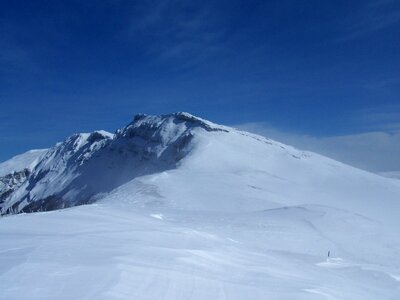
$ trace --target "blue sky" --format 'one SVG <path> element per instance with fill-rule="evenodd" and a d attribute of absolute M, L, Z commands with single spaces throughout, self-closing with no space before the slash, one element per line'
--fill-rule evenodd
<path fill-rule="evenodd" d="M 159 1 L 1 1 L 0 17 L 0 161 L 32 148 L 49 147 L 72 133 L 104 129 L 113 131 L 129 122 L 135 113 L 159 114 L 177 111 L 187 111 L 219 123 L 241 126 L 251 125 L 254 130 L 263 133 L 279 132 L 280 139 L 298 145 L 294 136 L 324 140 L 328 138 L 365 136 L 364 146 L 374 133 L 384 134 L 390 140 L 389 147 L 400 147 L 400 2 L 395 0 L 355 1 Z M 375 170 L 400 169 L 400 159 L 386 157 L 384 162 L 379 163 L 379 156 L 385 156 L 385 148 L 379 153 L 370 149 L 364 164 L 352 163 L 358 166 Z M 371 158 L 378 161 L 374 166 L 367 164 Z M 318 146 L 309 148 L 318 152 Z"/>

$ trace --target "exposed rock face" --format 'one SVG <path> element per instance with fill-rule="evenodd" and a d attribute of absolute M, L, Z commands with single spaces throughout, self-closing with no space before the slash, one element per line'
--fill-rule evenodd
<path fill-rule="evenodd" d="M 229 132 L 227 127 L 217 125 L 186 113 L 176 113 L 162 116 L 149 116 L 141 114 L 135 116 L 133 122 L 113 134 L 103 131 L 98 131 L 73 135 L 49 150 L 30 173 L 20 174 L 18 184 L 6 189 L 2 189 L 0 206 L 1 214 L 5 214 L 17 212 L 30 212 L 63 208 L 77 205 L 90 203 L 96 200 L 99 194 L 108 192 L 126 182 L 138 176 L 154 173 L 173 168 L 190 150 L 190 145 L 196 130 Z"/>
<path fill-rule="evenodd" d="M 30 172 L 27 168 L 21 171 L 12 173 L 2 177 L 0 177 L 0 207 L 4 202 L 13 192 L 15 190 L 23 184 L 27 179 L 30 174 Z"/>

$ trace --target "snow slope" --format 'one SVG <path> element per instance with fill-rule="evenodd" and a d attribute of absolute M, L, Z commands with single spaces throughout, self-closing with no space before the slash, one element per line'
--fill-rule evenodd
<path fill-rule="evenodd" d="M 400 294 L 399 235 L 391 235 L 375 221 L 346 211 L 317 205 L 297 206 L 251 212 L 201 212 L 167 209 L 155 206 L 140 209 L 126 202 L 118 205 L 106 201 L 101 203 L 42 213 L 16 215 L 0 219 L 0 299 L 244 299 L 398 299 Z M 327 250 L 331 250 L 331 258 L 327 259 Z"/>
<path fill-rule="evenodd" d="M 48 149 L 38 149 L 36 150 L 31 150 L 24 153 L 16 156 L 4 162 L 0 163 L 0 177 L 4 176 L 11 173 L 20 171 L 26 168 L 31 169 L 33 169 L 37 162 L 40 158 L 47 150 Z"/>
<path fill-rule="evenodd" d="M 61 143 L 47 153 L 52 153 L 35 168 L 33 175 L 46 168 L 57 170 L 49 182 L 41 181 L 39 185 L 55 191 L 89 182 L 84 176 L 76 185 L 62 185 L 60 179 L 73 175 L 79 178 L 87 169 L 80 168 L 91 161 L 105 187 L 93 198 L 97 203 L 48 212 L 7 216 L 0 219 L 0 299 L 400 299 L 400 238 L 398 233 L 400 206 L 400 181 L 389 179 L 354 168 L 314 153 L 304 152 L 262 137 L 211 123 L 185 113 L 161 116 L 139 116 L 130 124 L 113 135 L 102 134 L 95 145 L 86 136 L 78 142 Z M 124 173 L 123 180 L 115 181 L 118 169 Z M 115 168 L 105 163 L 112 158 Z M 115 183 L 106 185 L 106 178 Z M 56 153 L 65 159 L 55 159 Z M 127 167 L 119 163 L 118 156 Z"/>

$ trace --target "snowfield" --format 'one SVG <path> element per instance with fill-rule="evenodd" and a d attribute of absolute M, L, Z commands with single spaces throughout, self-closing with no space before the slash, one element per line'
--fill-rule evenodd
<path fill-rule="evenodd" d="M 0 299 L 297 299 L 400 299 L 400 236 L 398 232 L 400 211 L 400 181 L 386 178 L 351 167 L 314 153 L 307 152 L 255 135 L 219 125 L 185 114 L 174 114 L 163 116 L 140 116 L 131 124 L 114 135 L 102 132 L 97 135 L 76 136 L 50 150 L 32 170 L 32 176 L 5 200 L 3 207 L 24 208 L 28 203 L 19 201 L 28 194 L 31 201 L 42 201 L 52 194 L 67 207 L 74 202 L 73 196 L 89 195 L 84 187 L 91 185 L 89 191 L 94 191 L 96 177 L 102 183 L 109 179 L 84 205 L 57 210 L 0 217 Z M 43 177 L 37 177 L 44 170 L 52 170 Z M 130 178 L 129 168 L 133 168 Z"/>

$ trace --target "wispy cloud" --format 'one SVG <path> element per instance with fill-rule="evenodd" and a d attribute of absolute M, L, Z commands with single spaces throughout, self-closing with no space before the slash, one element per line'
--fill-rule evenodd
<path fill-rule="evenodd" d="M 15 44 L 12 38 L 7 37 L 3 35 L 0 38 L 0 72 L 6 72 L 9 74 L 11 74 L 22 71 L 30 73 L 37 72 L 39 71 L 38 67 L 31 58 L 28 51 L 22 47 Z"/>
<path fill-rule="evenodd" d="M 145 4 L 141 5 L 133 18 L 131 26 L 128 27 L 125 33 L 133 38 L 139 38 L 152 39 L 157 42 L 145 43 L 149 47 L 145 50 L 152 59 L 152 61 L 158 62 L 178 63 L 176 67 L 181 69 L 193 67 L 203 62 L 208 58 L 218 52 L 225 34 L 224 26 L 219 26 L 221 21 L 215 14 L 215 10 L 208 5 L 201 2 L 190 2 L 171 0 L 166 0 L 162 1 L 158 1 L 152 5 Z M 137 16 L 139 11 L 140 17 Z"/>
<path fill-rule="evenodd" d="M 387 106 L 381 106 L 377 108 L 364 109 L 357 112 L 354 117 L 354 122 L 357 123 L 367 130 L 379 131 L 383 131 L 389 133 L 400 133 L 400 105 L 393 105 Z"/>
<path fill-rule="evenodd" d="M 344 31 L 343 34 L 339 40 L 342 41 L 351 40 L 363 37 L 377 31 L 382 30 L 400 23 L 400 8 L 397 0 L 379 0 L 377 1 L 367 1 L 363 3 L 363 6 L 343 19 L 341 23 Z"/>
<path fill-rule="evenodd" d="M 277 129 L 266 123 L 249 123 L 237 125 L 235 127 L 245 130 L 256 133 L 281 142 L 292 145 L 300 149 L 305 150 L 312 151 L 360 168 L 374 172 L 387 171 L 395 171 L 400 170 L 400 136 L 400 132 L 396 133 L 389 133 L 381 131 L 377 132 L 367 132 L 359 134 L 355 134 L 339 136 L 319 137 L 301 134 L 296 134 L 287 132 Z"/>

